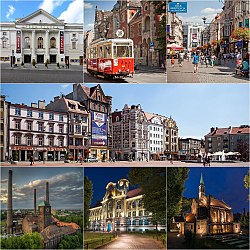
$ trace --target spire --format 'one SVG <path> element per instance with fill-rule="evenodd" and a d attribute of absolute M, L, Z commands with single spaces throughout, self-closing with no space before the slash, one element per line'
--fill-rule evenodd
<path fill-rule="evenodd" d="M 200 185 L 204 185 L 204 183 L 202 173 L 201 174 L 200 181 Z"/>

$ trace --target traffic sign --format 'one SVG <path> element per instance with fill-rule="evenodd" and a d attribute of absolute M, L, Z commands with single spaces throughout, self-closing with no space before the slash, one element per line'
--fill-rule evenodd
<path fill-rule="evenodd" d="M 152 40 L 150 43 L 150 47 L 154 47 L 154 42 Z"/>
<path fill-rule="evenodd" d="M 169 12 L 182 13 L 187 13 L 187 2 L 170 2 L 168 6 L 169 6 Z"/>
<path fill-rule="evenodd" d="M 124 36 L 124 31 L 120 29 L 119 28 L 116 32 L 116 36 L 120 38 Z"/>

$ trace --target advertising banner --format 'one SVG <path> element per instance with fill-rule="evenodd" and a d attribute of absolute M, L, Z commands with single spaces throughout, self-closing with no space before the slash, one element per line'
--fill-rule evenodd
<path fill-rule="evenodd" d="M 60 31 L 60 54 L 64 54 L 64 32 L 62 31 Z"/>
<path fill-rule="evenodd" d="M 21 53 L 21 32 L 19 29 L 16 33 L 16 53 Z"/>
<path fill-rule="evenodd" d="M 92 145 L 95 146 L 106 146 L 107 144 L 107 115 L 105 114 L 96 112 L 92 112 L 91 114 L 92 122 Z"/>

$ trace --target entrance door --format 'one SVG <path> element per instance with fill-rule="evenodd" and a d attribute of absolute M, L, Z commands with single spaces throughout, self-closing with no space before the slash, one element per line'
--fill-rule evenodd
<path fill-rule="evenodd" d="M 24 63 L 31 63 L 31 55 L 24 55 Z"/>
<path fill-rule="evenodd" d="M 56 63 L 56 55 L 50 55 L 50 63 Z"/>
<path fill-rule="evenodd" d="M 69 56 L 65 56 L 65 64 L 69 64 Z"/>
<path fill-rule="evenodd" d="M 109 233 L 112 229 L 112 226 L 110 222 L 108 222 L 107 232 L 108 231 Z"/>
<path fill-rule="evenodd" d="M 25 150 L 21 150 L 21 161 L 25 161 L 26 160 L 25 157 Z"/>
<path fill-rule="evenodd" d="M 80 59 L 79 62 L 80 60 L 80 65 L 83 65 L 83 56 L 80 56 L 79 59 Z"/>
<path fill-rule="evenodd" d="M 37 55 L 37 63 L 44 63 L 44 55 Z"/>

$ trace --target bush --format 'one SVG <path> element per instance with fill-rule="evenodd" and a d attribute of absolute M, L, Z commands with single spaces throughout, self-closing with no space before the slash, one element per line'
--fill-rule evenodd
<path fill-rule="evenodd" d="M 187 230 L 184 235 L 185 237 L 186 247 L 189 248 L 195 248 L 196 234 L 189 230 Z"/>
<path fill-rule="evenodd" d="M 13 161 L 18 161 L 18 155 L 17 151 L 15 151 L 12 153 L 12 157 Z"/>

